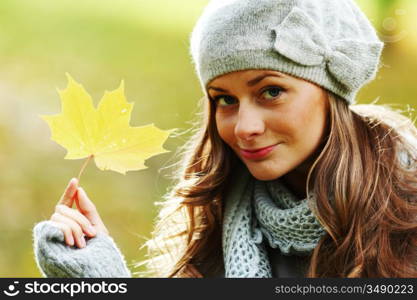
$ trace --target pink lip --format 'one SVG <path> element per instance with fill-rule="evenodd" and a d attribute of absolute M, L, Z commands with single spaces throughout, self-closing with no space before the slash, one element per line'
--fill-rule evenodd
<path fill-rule="evenodd" d="M 241 149 L 240 150 L 242 156 L 248 159 L 258 159 L 264 157 L 272 151 L 279 143 L 277 144 L 266 147 L 252 150 L 246 149 L 247 150 Z"/>

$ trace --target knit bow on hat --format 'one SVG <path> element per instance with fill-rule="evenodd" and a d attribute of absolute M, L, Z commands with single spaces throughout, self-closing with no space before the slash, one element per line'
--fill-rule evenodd
<path fill-rule="evenodd" d="M 275 34 L 274 49 L 280 54 L 296 63 L 306 66 L 317 66 L 325 63 L 327 69 L 339 84 L 350 90 L 359 88 L 362 84 L 373 76 L 377 67 L 375 63 L 383 47 L 383 43 L 374 41 L 370 42 L 366 42 L 352 39 L 328 40 L 322 33 L 322 31 L 314 21 L 306 14 L 300 8 L 294 7 L 281 24 L 272 29 Z M 375 59 L 369 59 L 369 55 L 375 57 Z"/>

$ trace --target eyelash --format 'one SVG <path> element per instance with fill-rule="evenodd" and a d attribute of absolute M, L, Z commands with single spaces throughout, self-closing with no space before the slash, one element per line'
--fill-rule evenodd
<path fill-rule="evenodd" d="M 277 89 L 279 90 L 279 94 L 276 96 L 270 99 L 266 99 L 267 101 L 271 100 L 275 100 L 281 96 L 282 92 L 286 91 L 282 88 L 277 86 L 270 86 L 263 89 L 260 94 L 264 94 L 264 93 L 273 89 Z M 219 106 L 219 101 L 222 98 L 231 98 L 235 99 L 234 97 L 227 95 L 218 95 L 213 98 L 209 98 L 217 105 L 215 106 Z M 229 106 L 233 104 L 228 104 L 230 105 L 220 105 L 221 106 Z"/>

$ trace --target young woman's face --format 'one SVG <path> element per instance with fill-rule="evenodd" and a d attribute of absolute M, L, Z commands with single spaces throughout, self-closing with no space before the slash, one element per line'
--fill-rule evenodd
<path fill-rule="evenodd" d="M 326 127 L 326 121 L 328 109 L 328 102 L 327 93 L 321 88 L 314 84 L 276 71 L 260 70 L 246 70 L 226 74 L 211 81 L 207 87 L 210 100 L 216 103 L 216 124 L 220 136 L 246 165 L 253 176 L 260 180 L 272 180 L 278 178 L 295 169 L 315 153 L 322 141 Z"/>

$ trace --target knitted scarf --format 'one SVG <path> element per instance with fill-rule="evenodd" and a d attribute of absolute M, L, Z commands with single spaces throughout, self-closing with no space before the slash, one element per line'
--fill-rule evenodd
<path fill-rule="evenodd" d="M 259 181 L 247 174 L 235 181 L 236 185 L 225 199 L 225 207 L 223 229 L 223 249 L 226 278 L 233 277 L 264 277 L 268 278 L 272 277 L 272 272 L 264 242 L 268 242 L 272 248 L 278 248 L 285 255 L 308 255 L 315 247 L 320 239 L 326 232 L 308 207 L 308 199 L 299 200 L 285 187 L 280 179 L 269 181 Z"/>

